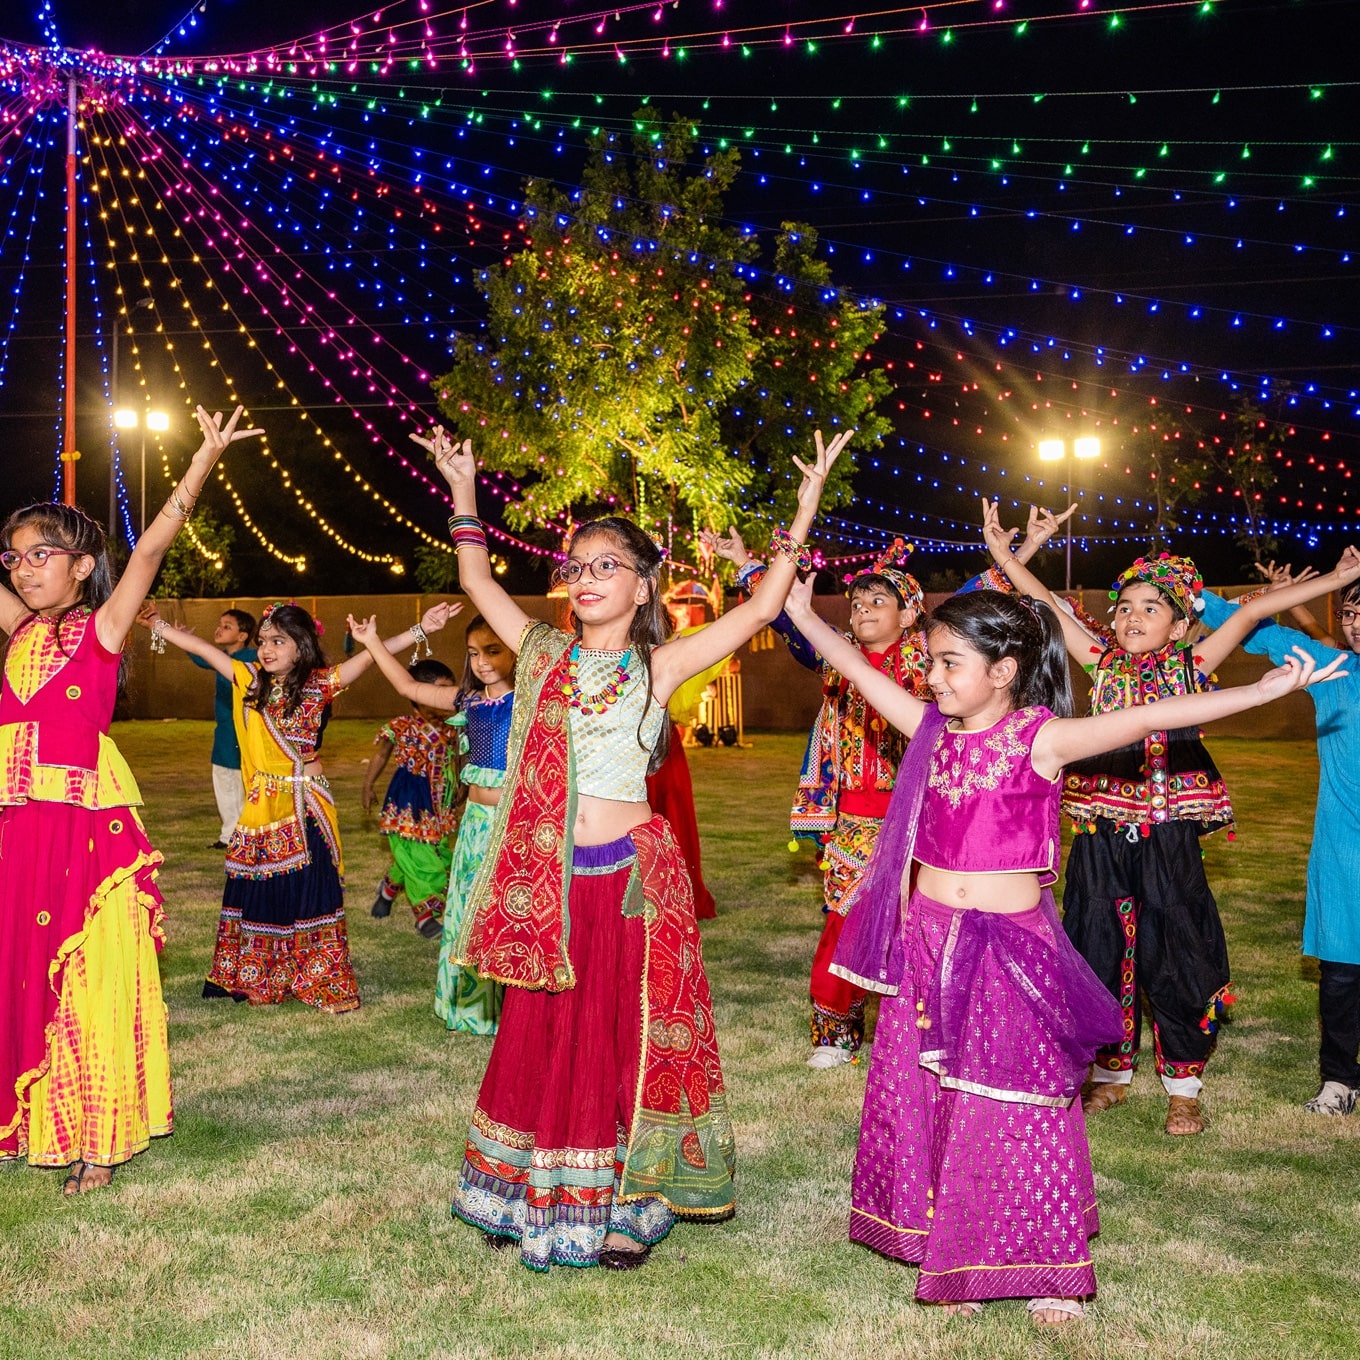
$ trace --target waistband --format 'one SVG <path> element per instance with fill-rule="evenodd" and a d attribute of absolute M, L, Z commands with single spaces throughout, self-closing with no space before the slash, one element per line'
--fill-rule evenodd
<path fill-rule="evenodd" d="M 939 918 L 952 918 L 957 911 L 975 911 L 979 909 L 954 907 L 939 902 L 926 896 L 918 889 L 913 889 L 908 905 L 922 914 Z M 1037 930 L 1045 919 L 1041 904 L 1019 912 L 991 912 L 986 914 L 1010 921 L 1025 929 Z"/>
<path fill-rule="evenodd" d="M 626 835 L 611 842 L 590 846 L 574 845 L 573 850 L 573 874 L 604 875 L 632 866 L 636 858 L 636 847 L 630 835 Z"/>

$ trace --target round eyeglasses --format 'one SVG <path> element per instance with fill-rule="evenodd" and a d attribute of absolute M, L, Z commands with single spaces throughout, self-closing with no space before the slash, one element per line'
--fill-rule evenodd
<path fill-rule="evenodd" d="M 594 580 L 603 582 L 609 580 L 620 570 L 636 572 L 636 568 L 612 554 L 602 554 L 585 562 L 569 560 L 558 566 L 553 573 L 558 582 L 569 585 L 575 584 L 587 569 Z"/>
<path fill-rule="evenodd" d="M 22 562 L 36 568 L 42 568 L 52 557 L 67 556 L 85 556 L 81 551 L 39 546 L 22 553 L 13 549 L 0 552 L 0 565 L 9 572 L 17 569 Z"/>

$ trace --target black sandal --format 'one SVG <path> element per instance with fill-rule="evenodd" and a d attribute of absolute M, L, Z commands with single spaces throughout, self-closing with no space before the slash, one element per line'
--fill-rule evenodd
<path fill-rule="evenodd" d="M 600 1267 L 611 1270 L 624 1271 L 636 1269 L 642 1266 L 650 1256 L 652 1248 L 649 1243 L 635 1249 L 617 1248 L 605 1248 L 599 1253 L 598 1262 Z"/>
<path fill-rule="evenodd" d="M 91 1165 L 83 1160 L 73 1164 L 75 1169 L 64 1179 L 62 1190 L 63 1196 L 74 1196 L 86 1192 L 83 1188 L 83 1181 L 86 1174 L 91 1169 Z M 109 1181 L 99 1186 L 91 1186 L 90 1189 L 105 1188 L 111 1184 L 117 1168 L 112 1166 L 109 1169 Z"/>

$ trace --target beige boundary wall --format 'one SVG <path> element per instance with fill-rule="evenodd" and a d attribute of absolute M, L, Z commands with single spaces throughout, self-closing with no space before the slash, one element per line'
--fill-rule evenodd
<path fill-rule="evenodd" d="M 781 640 L 766 633 L 739 650 L 746 730 L 807 731 L 821 700 L 818 678 L 791 660 Z M 130 667 L 128 695 L 118 712 L 128 718 L 212 718 L 213 679 L 172 646 L 161 657 L 149 653 L 147 630 L 135 628 L 129 643 Z M 343 659 L 347 613 L 377 615 L 383 634 L 389 636 L 418 619 L 423 610 L 447 596 L 384 595 L 380 596 L 299 597 L 297 602 L 312 611 L 324 625 L 323 645 L 331 662 Z M 1307 696 L 1301 694 L 1212 726 L 1214 735 L 1313 739 L 1313 707 Z M 401 711 L 403 704 L 377 672 L 371 670 L 335 702 L 334 716 L 382 721 Z M 272 600 L 241 599 L 158 601 L 166 620 L 193 628 L 201 637 L 210 638 L 223 609 L 240 606 L 258 617 Z M 473 612 L 469 606 L 432 640 L 435 654 L 461 676 L 466 622 Z M 1268 667 L 1264 660 L 1236 653 L 1219 673 L 1223 685 L 1249 683 Z M 560 623 L 560 602 L 535 596 L 516 599 L 529 615 Z M 845 626 L 849 602 L 842 596 L 818 596 L 818 608 L 830 622 Z M 1096 617 L 1103 617 L 1109 605 L 1107 592 L 1088 591 L 1084 597 L 1085 607 Z M 1233 597 L 1250 587 L 1229 587 L 1220 592 Z M 1315 608 L 1320 618 L 1325 612 L 1321 601 Z M 929 605 L 946 597 L 928 596 Z"/>

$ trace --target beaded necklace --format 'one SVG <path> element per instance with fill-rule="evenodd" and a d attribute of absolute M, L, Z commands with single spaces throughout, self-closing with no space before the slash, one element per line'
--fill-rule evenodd
<path fill-rule="evenodd" d="M 632 656 L 631 648 L 624 652 L 606 685 L 595 695 L 583 695 L 579 683 L 579 668 L 580 646 L 579 642 L 573 644 L 569 654 L 567 668 L 567 683 L 563 687 L 563 695 L 572 707 L 585 714 L 591 713 L 602 715 L 618 698 L 631 677 L 628 667 Z"/>

